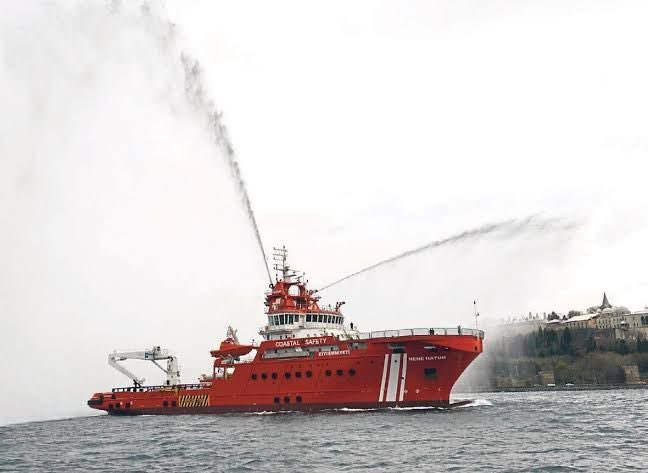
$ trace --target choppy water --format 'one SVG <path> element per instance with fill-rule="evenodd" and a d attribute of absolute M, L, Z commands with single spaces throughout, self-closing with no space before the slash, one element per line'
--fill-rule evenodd
<path fill-rule="evenodd" d="M 297 413 L 162 417 L 118 417 L 98 416 L 0 427 L 0 471 L 225 471 L 232 472 L 263 471 L 318 472 L 343 471 L 487 471 L 510 472 L 648 471 L 648 389 L 611 391 L 478 394 L 473 405 L 449 411 L 415 409 L 359 412 L 338 411 L 313 414 Z"/>

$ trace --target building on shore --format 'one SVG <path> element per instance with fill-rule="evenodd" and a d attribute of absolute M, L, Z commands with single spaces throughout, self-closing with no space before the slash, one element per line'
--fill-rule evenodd
<path fill-rule="evenodd" d="M 538 374 L 539 384 L 543 386 L 554 385 L 555 385 L 555 380 L 554 371 L 539 371 Z"/>
<path fill-rule="evenodd" d="M 635 340 L 639 338 L 648 339 L 648 309 L 632 312 L 623 306 L 614 306 L 610 303 L 606 293 L 604 293 L 602 303 L 597 306 L 593 306 L 584 311 L 570 311 L 568 315 L 560 315 L 553 312 L 547 317 L 542 318 L 529 316 L 500 326 L 509 335 L 527 334 L 536 331 L 540 328 L 557 330 L 566 328 L 575 329 L 588 329 L 613 333 L 615 338 L 620 339 Z"/>
<path fill-rule="evenodd" d="M 641 380 L 639 370 L 637 365 L 630 365 L 628 366 L 623 366 L 626 384 L 641 384 Z"/>

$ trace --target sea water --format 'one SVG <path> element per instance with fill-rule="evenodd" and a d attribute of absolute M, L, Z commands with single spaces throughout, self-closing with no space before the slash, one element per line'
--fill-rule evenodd
<path fill-rule="evenodd" d="M 619 472 L 648 470 L 648 390 L 616 390 L 612 391 L 494 393 L 455 396 L 475 399 L 470 405 L 450 410 L 427 409 L 335 410 L 318 413 L 275 413 L 223 415 L 114 417 L 104 415 L 53 421 L 0 426 L 0 471 L 208 471 L 239 472 L 256 471 L 287 472 L 374 471 L 397 472 L 409 471 L 504 472 Z"/>

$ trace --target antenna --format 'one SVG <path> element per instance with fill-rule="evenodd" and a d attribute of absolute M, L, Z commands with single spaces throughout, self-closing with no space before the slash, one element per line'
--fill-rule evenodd
<path fill-rule="evenodd" d="M 290 276 L 289 271 L 289 267 L 287 264 L 287 251 L 285 245 L 279 248 L 273 246 L 273 262 L 274 260 L 273 269 L 277 272 L 282 272 L 282 279 L 285 280 Z"/>
<path fill-rule="evenodd" d="M 473 303 L 474 305 L 474 309 L 475 325 L 475 329 L 478 330 L 478 318 L 480 314 L 479 313 L 477 309 L 477 303 L 475 299 Z"/>

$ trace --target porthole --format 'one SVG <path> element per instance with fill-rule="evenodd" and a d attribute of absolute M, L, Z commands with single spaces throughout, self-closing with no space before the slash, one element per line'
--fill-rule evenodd
<path fill-rule="evenodd" d="M 350 376 L 354 376 L 356 374 L 356 370 L 352 368 L 350 369 L 349 370 L 349 374 Z"/>
<path fill-rule="evenodd" d="M 163 404 L 163 407 L 168 407 L 169 404 L 167 400 L 164 400 L 162 404 Z"/>
<path fill-rule="evenodd" d="M 308 378 L 312 377 L 312 372 L 309 370 L 310 371 L 306 371 L 306 377 L 308 377 Z"/>
<path fill-rule="evenodd" d="M 267 375 L 266 373 L 262 373 L 261 376 L 262 379 L 265 380 L 267 379 Z"/>
<path fill-rule="evenodd" d="M 424 374 L 426 378 L 431 379 L 435 379 L 437 376 L 437 369 L 435 368 L 424 368 Z"/>
<path fill-rule="evenodd" d="M 296 401 L 297 403 L 301 403 L 302 401 L 302 397 L 300 396 L 296 396 Z"/>
<path fill-rule="evenodd" d="M 336 373 L 338 376 L 342 376 L 343 374 L 344 373 L 342 369 L 338 369 L 336 372 Z"/>
<path fill-rule="evenodd" d="M 326 376 L 331 376 L 332 373 L 331 370 L 326 370 L 325 373 Z"/>
<path fill-rule="evenodd" d="M 257 378 L 257 374 L 253 373 L 251 376 L 251 378 L 252 380 L 256 380 Z"/>
<path fill-rule="evenodd" d="M 116 402 L 118 403 L 115 403 L 115 409 L 119 409 L 121 407 L 121 403 L 120 402 Z"/>
<path fill-rule="evenodd" d="M 273 372 L 271 375 L 272 379 L 277 379 L 278 376 L 277 373 Z"/>
<path fill-rule="evenodd" d="M 126 402 L 125 405 L 126 408 L 130 408 L 131 407 L 131 403 L 130 402 Z"/>
<path fill-rule="evenodd" d="M 285 372 L 284 375 L 286 379 L 290 379 L 291 375 L 291 373 L 289 372 Z"/>
<path fill-rule="evenodd" d="M 274 403 L 279 404 L 280 402 L 280 398 L 278 397 L 274 397 Z"/>
<path fill-rule="evenodd" d="M 297 378 L 301 378 L 302 374 L 300 371 L 296 371 L 298 372 L 295 372 L 295 377 Z"/>
<path fill-rule="evenodd" d="M 174 407 L 178 406 L 177 405 L 177 403 L 175 400 L 171 402 L 171 406 Z"/>
<path fill-rule="evenodd" d="M 290 403 L 290 398 L 287 396 L 285 396 L 284 399 L 284 403 L 286 404 Z"/>

